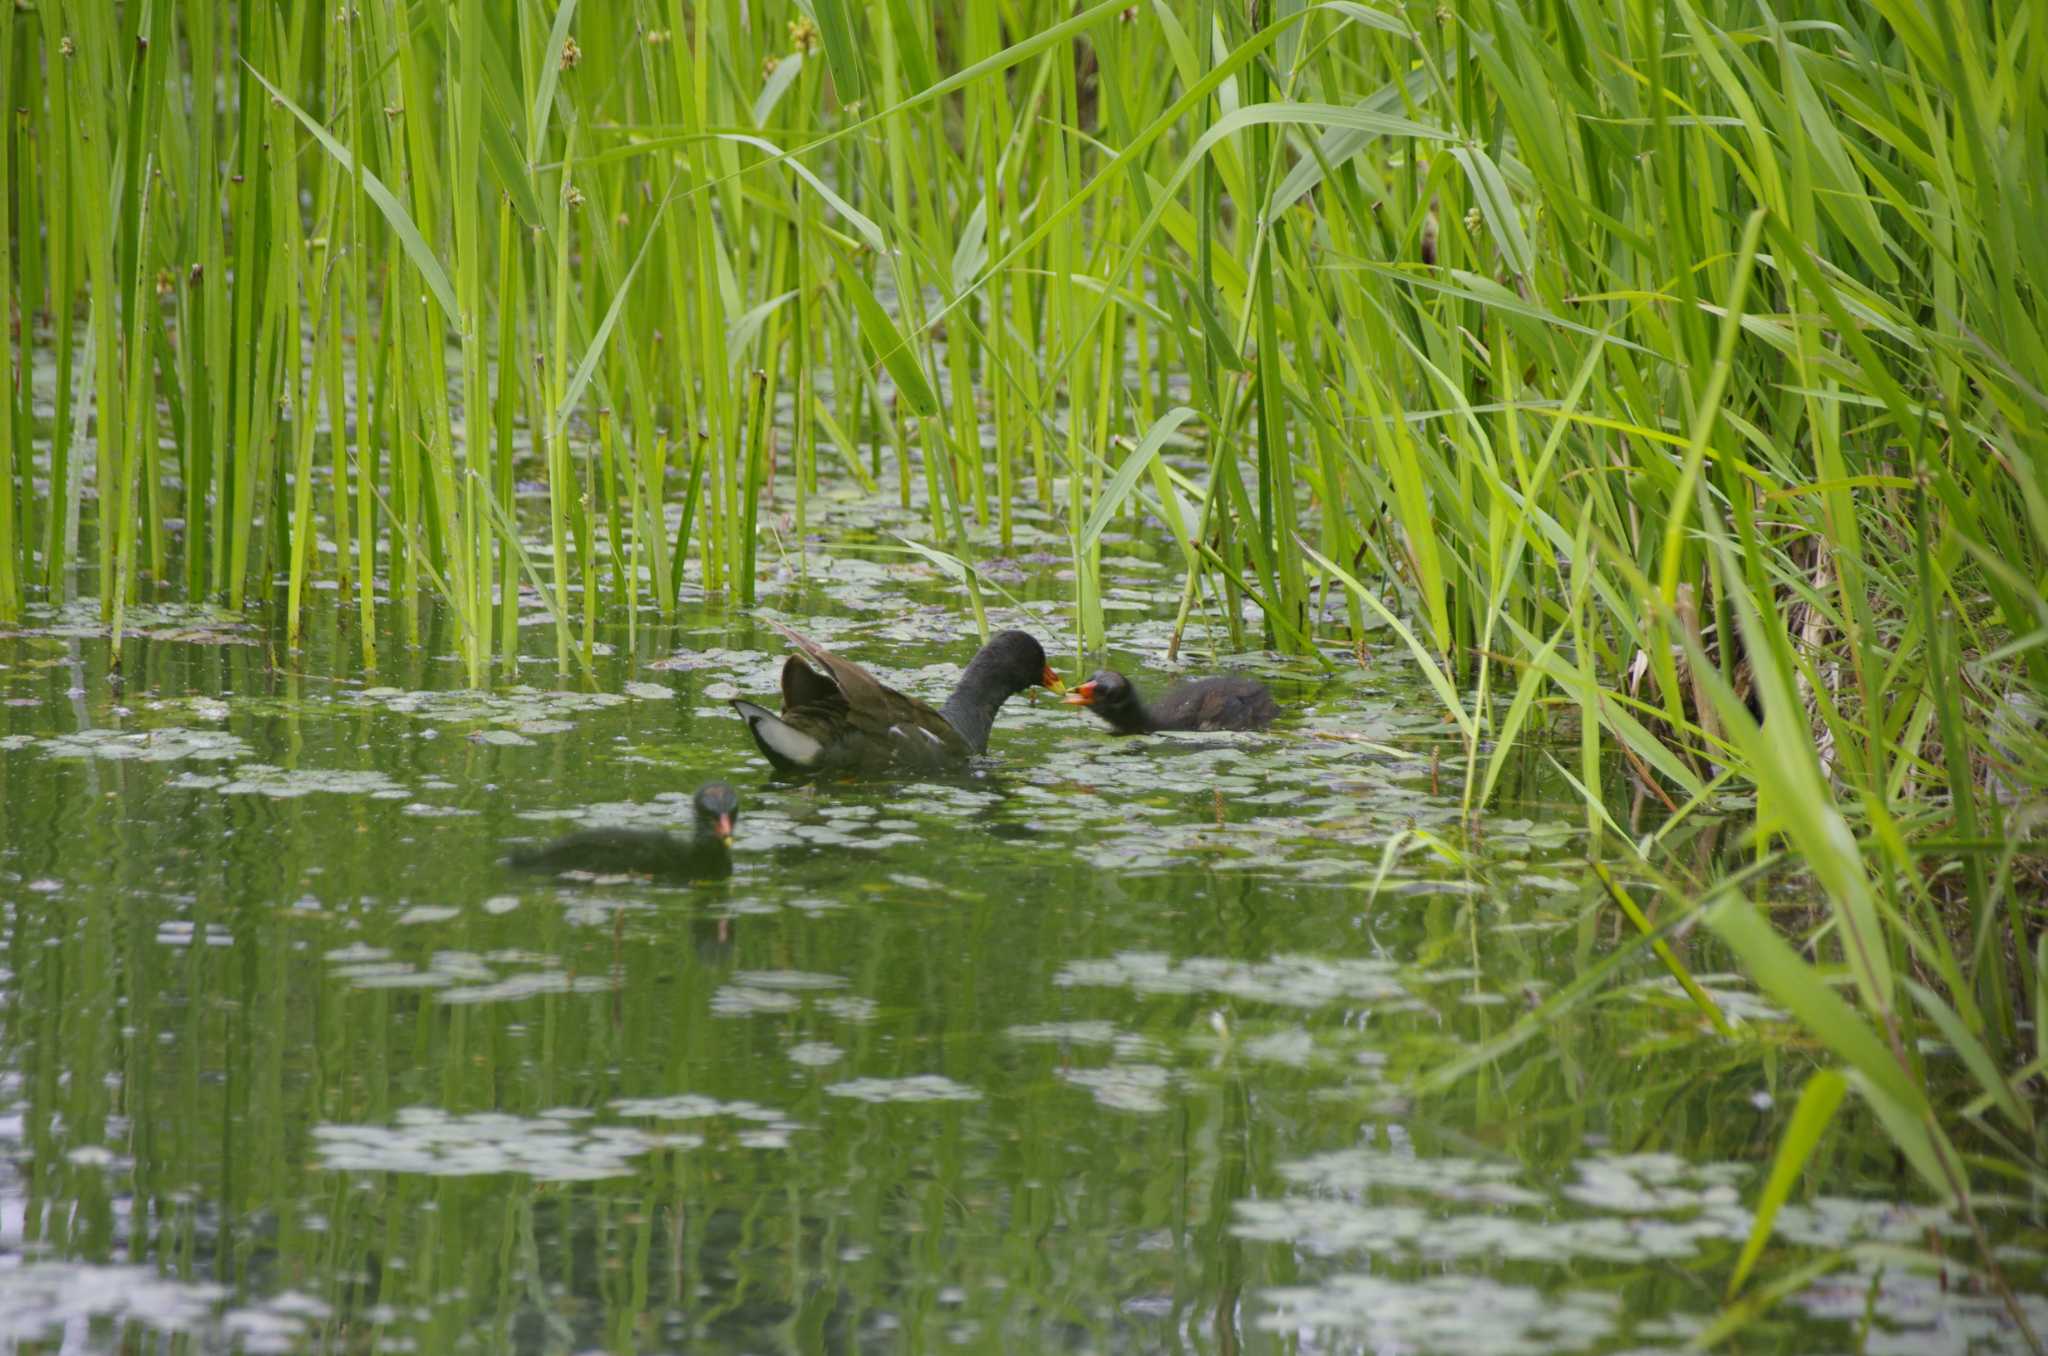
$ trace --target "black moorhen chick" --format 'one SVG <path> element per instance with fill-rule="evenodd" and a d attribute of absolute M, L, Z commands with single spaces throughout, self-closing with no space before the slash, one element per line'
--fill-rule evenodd
<path fill-rule="evenodd" d="M 574 871 L 596 874 L 633 874 L 669 879 L 707 879 L 731 874 L 730 847 L 739 806 L 736 791 L 724 782 L 713 782 L 699 789 L 692 800 L 695 814 L 692 836 L 684 838 L 658 830 L 611 827 L 587 829 L 561 837 L 539 847 L 516 851 L 509 860 L 515 868 L 553 874 Z"/>
<path fill-rule="evenodd" d="M 757 745 L 775 767 L 783 773 L 929 771 L 957 767 L 985 751 L 997 711 L 1008 698 L 1034 685 L 1064 690 L 1037 640 L 1020 630 L 997 633 L 970 661 L 949 700 L 938 710 L 886 686 L 860 665 L 839 657 L 787 627 L 770 621 L 800 652 L 787 658 L 781 676 L 783 707 L 778 715 L 753 702 L 734 699 L 731 706 L 744 718 Z"/>
<path fill-rule="evenodd" d="M 1264 729 L 1280 714 L 1278 704 L 1265 685 L 1244 677 L 1226 676 L 1192 680 L 1176 685 L 1155 703 L 1147 703 L 1121 672 L 1103 669 L 1065 695 L 1067 704 L 1084 706 L 1112 727 L 1114 734 L 1129 735 L 1169 731 L 1255 731 Z"/>

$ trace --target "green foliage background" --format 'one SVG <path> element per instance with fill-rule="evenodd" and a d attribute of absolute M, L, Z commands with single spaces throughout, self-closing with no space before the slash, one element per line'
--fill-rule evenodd
<path fill-rule="evenodd" d="M 1509 749 L 1539 739 L 1572 775 L 1614 870 L 1663 900 L 1653 927 L 1698 908 L 1822 1044 L 1936 1192 L 1968 1195 L 1964 1144 L 2039 1184 L 2041 791 L 2048 778 L 2042 281 L 2048 273 L 2048 12 L 2038 0 L 1584 2 L 1052 4 L 956 0 L 303 5 L 206 0 L 43 0 L 0 21 L 1 279 L 18 335 L 0 354 L 0 620 L 74 588 L 96 593 L 115 624 L 139 596 L 277 598 L 293 638 L 311 580 L 337 576 L 360 614 L 367 661 L 380 584 L 414 635 L 423 604 L 448 609 L 473 682 L 513 653 L 520 580 L 550 597 L 559 653 L 587 657 L 606 601 L 674 603 L 686 575 L 746 605 L 761 563 L 822 483 L 885 487 L 928 508 L 930 547 L 966 564 L 1006 546 L 1020 504 L 1064 513 L 1074 559 L 1076 648 L 1100 645 L 1100 535 L 1121 517 L 1174 544 L 1186 566 L 1181 615 L 1219 606 L 1244 644 L 1323 654 L 1332 639 L 1391 643 L 1427 672 L 1466 743 L 1466 804 L 1483 810 Z M 1708 805 L 1754 801 L 1754 867 L 1713 878 L 1616 828 L 1610 807 L 1645 789 L 1682 819 Z M 1795 950 L 1750 902 L 1760 882 L 1792 866 L 1827 899 L 1817 938 Z M 1964 1056 L 1978 1102 L 1935 1109 L 1914 1033 L 1936 1033 Z M 518 478 L 545 481 L 547 522 L 522 522 Z"/>

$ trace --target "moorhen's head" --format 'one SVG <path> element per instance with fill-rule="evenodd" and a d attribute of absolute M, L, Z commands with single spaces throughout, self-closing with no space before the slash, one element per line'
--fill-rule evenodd
<path fill-rule="evenodd" d="M 699 788 L 693 799 L 698 835 L 715 837 L 726 846 L 730 846 L 739 807 L 737 792 L 726 782 L 714 782 Z"/>
<path fill-rule="evenodd" d="M 1064 684 L 1050 667 L 1041 644 L 1030 634 L 1017 630 L 1006 630 L 993 636 L 977 657 L 972 667 L 987 672 L 991 684 L 1008 696 L 1037 685 L 1057 691 L 1064 691 Z"/>
<path fill-rule="evenodd" d="M 1068 692 L 1064 699 L 1067 704 L 1084 706 L 1113 727 L 1143 729 L 1145 725 L 1142 706 L 1134 687 L 1119 671 L 1102 670 Z"/>

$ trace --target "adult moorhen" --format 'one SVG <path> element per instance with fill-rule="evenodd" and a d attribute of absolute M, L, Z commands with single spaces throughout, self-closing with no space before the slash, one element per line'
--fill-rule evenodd
<path fill-rule="evenodd" d="M 730 847 L 739 806 L 736 791 L 726 783 L 714 782 L 701 787 L 693 797 L 694 820 L 692 836 L 684 838 L 658 830 L 611 827 L 594 828 L 575 832 L 536 848 L 517 851 L 508 859 L 515 868 L 553 874 L 574 871 L 596 874 L 630 874 L 672 879 L 707 879 L 731 874 Z"/>
<path fill-rule="evenodd" d="M 948 701 L 938 710 L 882 684 L 862 666 L 839 657 L 784 625 L 768 621 L 800 651 L 786 660 L 781 677 L 783 708 L 778 715 L 753 702 L 734 698 L 731 705 L 746 721 L 753 738 L 774 767 L 784 773 L 930 771 L 956 767 L 985 752 L 996 712 L 1009 697 L 1038 684 L 1063 692 L 1063 684 L 1047 664 L 1042 645 L 1026 632 L 1011 630 L 998 633 L 972 658 Z"/>
<path fill-rule="evenodd" d="M 1253 731 L 1265 729 L 1279 714 L 1279 706 L 1265 685 L 1244 677 L 1226 676 L 1193 680 L 1176 685 L 1155 703 L 1147 703 L 1121 672 L 1103 669 L 1065 695 L 1066 703 L 1087 707 L 1121 736 L 1168 731 Z"/>

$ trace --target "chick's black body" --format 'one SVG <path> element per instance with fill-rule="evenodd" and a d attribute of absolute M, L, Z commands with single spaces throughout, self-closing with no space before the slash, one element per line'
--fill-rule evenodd
<path fill-rule="evenodd" d="M 1265 685 L 1249 678 L 1226 676 L 1191 680 L 1174 686 L 1156 702 L 1147 703 L 1125 676 L 1116 670 L 1102 670 L 1067 695 L 1068 703 L 1086 706 L 1120 735 L 1167 732 L 1264 730 L 1280 713 L 1278 704 Z"/>
<path fill-rule="evenodd" d="M 693 798 L 694 820 L 692 835 L 687 838 L 657 830 L 616 827 L 593 828 L 566 835 L 537 848 L 515 851 L 509 863 L 516 868 L 551 874 L 573 871 L 604 875 L 631 874 L 674 880 L 717 878 L 731 872 L 730 844 L 739 806 L 737 794 L 727 783 L 713 782 L 700 789 Z"/>

